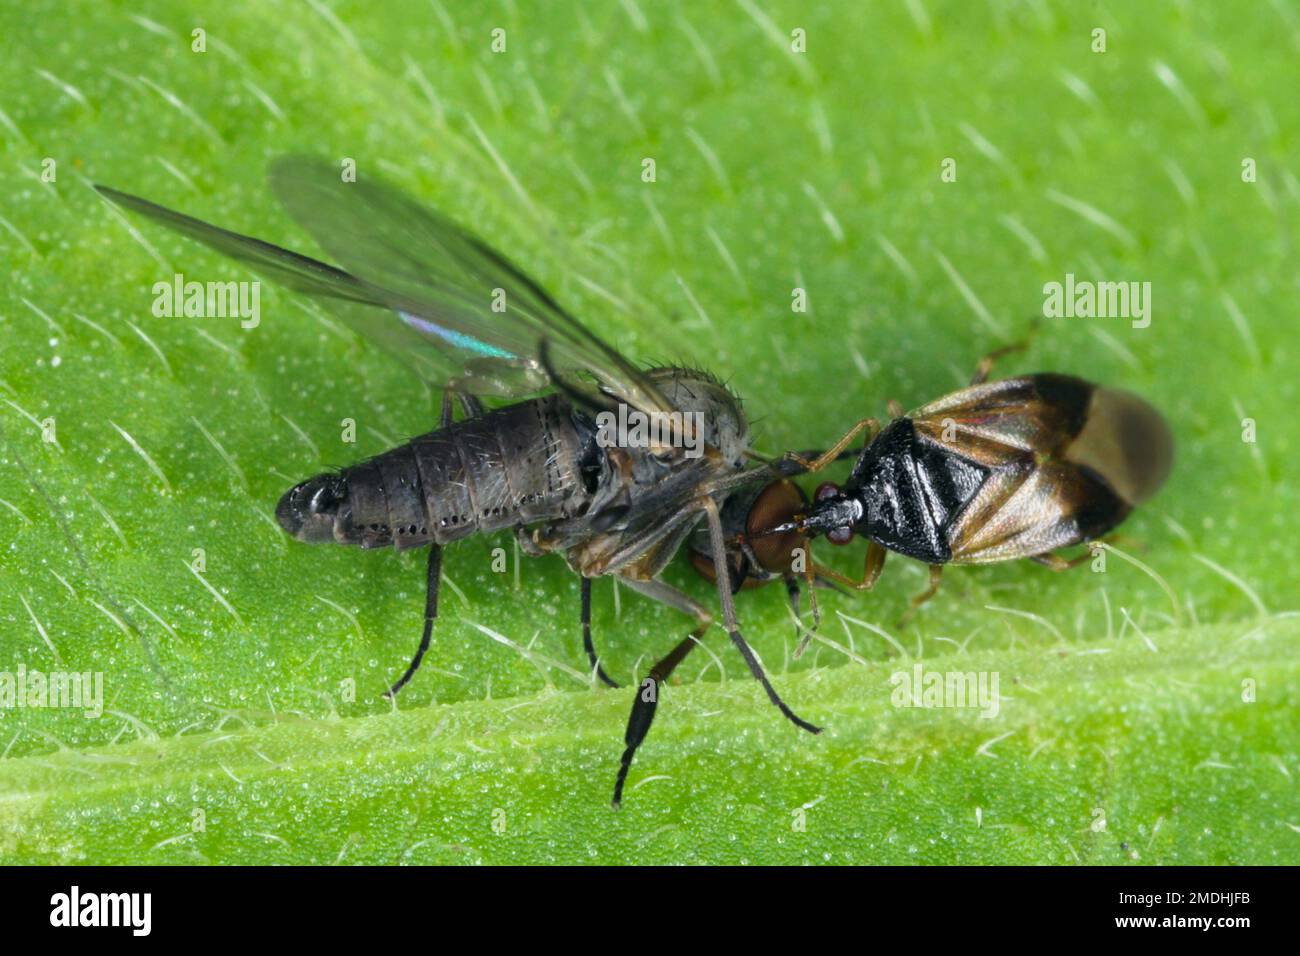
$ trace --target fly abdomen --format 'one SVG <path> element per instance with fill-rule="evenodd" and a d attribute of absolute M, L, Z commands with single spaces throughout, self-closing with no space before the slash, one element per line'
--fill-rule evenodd
<path fill-rule="evenodd" d="M 373 459 L 343 470 L 340 474 L 348 490 L 346 503 L 339 511 L 335 524 L 335 539 L 348 543 L 358 543 L 364 548 L 382 547 L 391 543 L 391 528 L 389 510 L 378 459 Z"/>
<path fill-rule="evenodd" d="M 478 530 L 491 531 L 541 521 L 563 519 L 581 510 L 587 500 L 580 473 L 586 436 L 578 433 L 569 405 L 556 395 L 536 400 L 515 404 L 460 423 L 447 432 L 460 449 L 465 469 L 465 486 Z"/>
<path fill-rule="evenodd" d="M 465 465 L 452 428 L 429 433 L 413 440 L 409 446 L 417 466 L 422 488 L 422 503 L 427 519 L 427 528 L 432 540 L 440 544 L 461 539 L 477 531 L 472 500 L 469 493 Z"/>
<path fill-rule="evenodd" d="M 565 519 L 584 512 L 592 497 L 591 463 L 595 432 L 557 395 L 505 407 L 418 437 L 402 446 L 334 474 L 319 475 L 289 490 L 277 508 L 277 517 L 285 529 L 304 542 L 329 540 L 371 548 L 392 545 L 401 551 L 431 543 L 445 544 L 482 531 L 493 531 L 543 521 Z"/>

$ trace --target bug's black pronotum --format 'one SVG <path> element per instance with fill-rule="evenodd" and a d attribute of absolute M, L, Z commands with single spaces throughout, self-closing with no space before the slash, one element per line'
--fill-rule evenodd
<path fill-rule="evenodd" d="M 581 578 L 581 623 L 585 648 L 595 673 L 608 684 L 593 647 L 590 628 L 591 578 L 613 574 L 637 592 L 694 616 L 697 627 L 651 669 L 635 695 L 613 795 L 617 806 L 631 762 L 655 715 L 658 689 L 702 637 L 713 617 L 700 603 L 657 578 L 682 543 L 703 521 L 725 628 L 750 670 L 779 710 L 798 727 L 817 734 L 819 728 L 796 716 L 779 697 L 737 626 L 729 569 L 734 563 L 719 515 L 733 492 L 760 488 L 775 478 L 766 465 L 746 467 L 753 455 L 748 424 L 739 399 L 707 372 L 681 367 L 638 368 L 564 310 L 547 292 L 482 241 L 430 209 L 367 177 L 346 183 L 335 165 L 317 159 L 287 158 L 272 165 L 270 186 L 287 210 L 343 269 L 221 228 L 110 188 L 96 187 L 108 200 L 202 242 L 290 288 L 320 298 L 361 332 L 404 355 L 445 388 L 439 428 L 369 460 L 305 480 L 285 493 L 275 511 L 281 526 L 300 541 L 429 549 L 425 621 L 417 652 L 387 693 L 395 695 L 416 671 L 432 637 L 444 545 L 477 533 L 511 529 L 527 554 L 561 553 Z M 630 409 L 671 427 L 657 442 L 619 444 L 600 441 L 597 415 Z M 696 455 L 679 439 L 687 421 L 696 426 Z M 480 396 L 510 398 L 514 403 L 486 410 Z M 453 421 L 457 402 L 465 414 Z"/>

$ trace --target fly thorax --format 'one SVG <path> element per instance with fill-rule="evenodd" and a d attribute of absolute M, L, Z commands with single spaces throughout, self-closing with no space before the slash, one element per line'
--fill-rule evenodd
<path fill-rule="evenodd" d="M 745 455 L 750 447 L 749 426 L 739 398 L 724 385 L 705 372 L 691 369 L 667 367 L 649 370 L 648 374 L 674 408 L 674 414 L 681 414 L 682 429 L 675 439 L 687 459 L 703 457 L 706 448 L 713 448 L 728 466 L 738 469 L 744 467 Z"/>

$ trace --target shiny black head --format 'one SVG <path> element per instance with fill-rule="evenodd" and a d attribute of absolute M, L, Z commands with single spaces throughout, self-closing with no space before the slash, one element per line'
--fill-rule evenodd
<path fill-rule="evenodd" d="M 323 474 L 299 483 L 282 496 L 276 508 L 276 518 L 285 531 L 303 542 L 320 542 L 336 540 L 335 528 L 342 508 L 348 501 L 348 487 L 346 479 L 334 474 Z"/>
<path fill-rule="evenodd" d="M 834 544 L 845 544 L 851 541 L 855 530 L 863 519 L 864 507 L 859 493 L 828 482 L 818 487 L 812 504 L 800 514 L 796 514 L 792 520 L 759 532 L 760 536 L 795 533 L 811 537 L 824 536 Z"/>

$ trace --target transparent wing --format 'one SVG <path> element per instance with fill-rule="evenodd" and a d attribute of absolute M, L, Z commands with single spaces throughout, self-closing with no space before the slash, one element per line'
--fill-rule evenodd
<path fill-rule="evenodd" d="M 543 289 L 482 242 L 439 215 L 422 208 L 387 186 L 343 182 L 333 166 L 322 160 L 290 158 L 274 164 L 271 185 L 288 210 L 329 253 L 356 270 L 355 274 L 258 239 L 236 233 L 109 187 L 94 187 L 108 200 L 203 243 L 288 288 L 319 298 L 358 332 L 407 360 L 425 377 L 441 385 L 455 379 L 459 388 L 480 394 L 517 397 L 538 391 L 548 383 L 541 356 L 544 348 L 551 369 L 563 372 L 587 370 L 609 391 L 643 411 L 672 411 L 671 405 L 645 376 L 558 306 Z M 427 249 L 413 248 L 412 243 L 428 243 Z"/>
<path fill-rule="evenodd" d="M 146 217 L 188 237 L 201 242 L 283 286 L 318 299 L 367 339 L 377 342 L 408 363 L 419 375 L 440 386 L 455 380 L 462 389 L 484 395 L 516 397 L 536 391 L 547 383 L 544 375 L 530 363 L 505 354 L 487 344 L 461 336 L 448 336 L 433 342 L 395 312 L 384 290 L 373 288 L 346 271 L 264 241 L 224 229 L 127 193 L 97 184 L 96 190 L 116 205 Z"/>
<path fill-rule="evenodd" d="M 644 374 L 562 308 L 544 289 L 489 245 L 432 209 L 422 206 L 395 189 L 364 175 L 354 182 L 344 182 L 336 164 L 312 157 L 286 157 L 274 162 L 269 175 L 272 189 L 289 213 L 333 257 L 369 287 L 382 290 L 387 304 L 411 327 L 437 345 L 463 337 L 491 350 L 492 357 L 508 357 L 541 367 L 543 343 L 550 366 L 563 372 L 581 370 L 590 373 L 609 393 L 646 412 L 674 410 L 672 405 Z"/>

